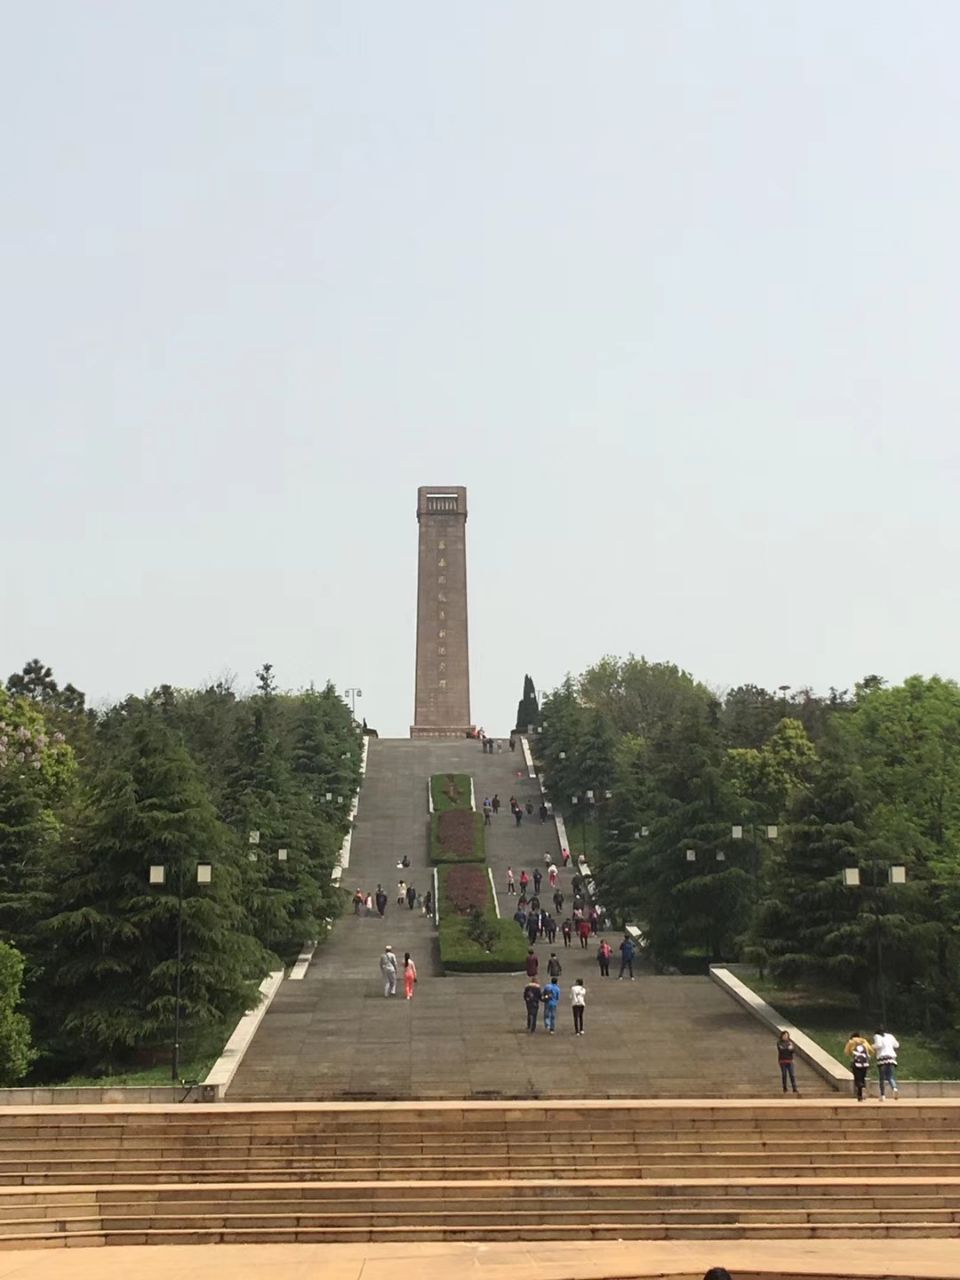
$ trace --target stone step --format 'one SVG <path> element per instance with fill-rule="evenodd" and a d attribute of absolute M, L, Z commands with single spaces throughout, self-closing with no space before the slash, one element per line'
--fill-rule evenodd
<path fill-rule="evenodd" d="M 627 1205 L 604 1205 L 587 1213 L 570 1209 L 516 1209 L 508 1203 L 481 1211 L 465 1206 L 439 1209 L 433 1204 L 417 1209 L 386 1208 L 333 1211 L 306 1206 L 285 1210 L 252 1209 L 248 1212 L 184 1207 L 176 1212 L 158 1213 L 137 1212 L 60 1216 L 56 1221 L 57 1232 L 216 1229 L 250 1230 L 265 1227 L 361 1227 L 367 1223 L 371 1230 L 408 1226 L 418 1228 L 451 1224 L 489 1229 L 515 1226 L 580 1225 L 588 1229 L 596 1221 L 642 1226 L 655 1226 L 775 1223 L 779 1225 L 834 1225 L 845 1223 L 892 1225 L 889 1211 L 868 1208 L 786 1210 L 767 1207 L 753 1209 L 744 1207 L 647 1209 Z M 909 1226 L 916 1222 L 935 1222 L 943 1225 L 960 1224 L 960 1211 L 924 1207 L 897 1210 L 895 1225 Z M 3 1234 L 52 1234 L 50 1219 L 37 1217 L 4 1220 Z"/>
<path fill-rule="evenodd" d="M 502 1173 L 505 1168 L 537 1171 L 538 1167 L 566 1168 L 572 1160 L 578 1169 L 602 1168 L 611 1162 L 649 1170 L 665 1165 L 701 1170 L 707 1155 L 711 1167 L 727 1169 L 732 1165 L 783 1168 L 783 1151 L 713 1149 L 708 1152 L 671 1150 L 668 1146 L 658 1153 L 629 1147 L 610 1153 L 586 1148 L 559 1150 L 546 1145 L 540 1148 L 469 1151 L 465 1150 L 338 1153 L 280 1149 L 262 1153 L 248 1151 L 160 1153 L 139 1154 L 132 1151 L 99 1157 L 62 1155 L 0 1161 L 0 1180 L 20 1174 L 85 1172 L 102 1170 L 161 1171 L 189 1165 L 206 1169 L 243 1167 L 251 1171 L 264 1167 L 287 1169 L 295 1165 L 334 1171 L 348 1168 L 383 1171 L 394 1168 L 467 1168 Z M 955 1146 L 943 1152 L 910 1145 L 892 1149 L 884 1147 L 869 1153 L 878 1167 L 899 1167 L 905 1164 L 954 1164 L 960 1161 L 960 1153 Z M 831 1157 L 843 1157 L 841 1149 L 800 1148 L 789 1153 L 789 1164 L 797 1171 L 808 1165 L 824 1166 Z"/>
<path fill-rule="evenodd" d="M 239 1228 L 215 1227 L 207 1230 L 189 1226 L 172 1229 L 99 1230 L 26 1234 L 0 1233 L 0 1248 L 14 1247 L 18 1245 L 59 1247 L 95 1244 L 118 1245 L 164 1245 L 222 1243 L 349 1243 L 361 1241 L 476 1241 L 480 1240 L 515 1241 L 581 1239 L 635 1239 L 684 1240 L 761 1239 L 952 1238 L 960 1237 L 960 1223 L 920 1220 L 907 1224 L 853 1221 L 840 1223 L 786 1224 L 768 1220 L 750 1223 L 648 1224 L 621 1222 L 513 1224 L 485 1228 L 463 1223 L 390 1226 L 308 1226 Z"/>
<path fill-rule="evenodd" d="M 164 1181 L 179 1182 L 229 1180 L 240 1182 L 293 1179 L 364 1181 L 373 1174 L 380 1180 L 393 1182 L 404 1179 L 435 1180 L 446 1176 L 461 1179 L 490 1177 L 496 1179 L 503 1175 L 502 1165 L 488 1170 L 471 1165 L 380 1166 L 372 1170 L 361 1166 L 329 1168 L 319 1167 L 300 1162 L 294 1165 L 263 1166 L 255 1169 L 220 1165 L 210 1168 L 201 1165 L 159 1169 L 109 1168 L 105 1170 L 63 1169 L 35 1169 L 19 1175 L 0 1175 L 0 1185 L 11 1186 L 109 1183 Z M 692 1167 L 668 1162 L 638 1166 L 634 1161 L 615 1166 L 608 1165 L 603 1172 L 614 1177 L 655 1177 L 662 1180 L 689 1177 Z M 960 1177 L 960 1157 L 951 1162 L 899 1162 L 894 1166 L 901 1176 Z M 730 1177 L 775 1177 L 783 1173 L 783 1162 L 753 1163 L 731 1162 L 714 1171 Z M 822 1178 L 836 1175 L 836 1165 L 804 1163 L 804 1176 Z M 558 1166 L 550 1170 L 552 1177 L 562 1180 L 582 1177 L 582 1170 Z M 542 1167 L 530 1165 L 530 1175 L 544 1172 Z"/>

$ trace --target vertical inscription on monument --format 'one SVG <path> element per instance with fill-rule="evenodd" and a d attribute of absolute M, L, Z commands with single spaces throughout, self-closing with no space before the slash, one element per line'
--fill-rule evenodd
<path fill-rule="evenodd" d="M 462 736 L 470 727 L 465 538 L 466 490 L 463 486 L 421 486 L 418 491 L 419 546 L 415 717 L 410 736 Z"/>

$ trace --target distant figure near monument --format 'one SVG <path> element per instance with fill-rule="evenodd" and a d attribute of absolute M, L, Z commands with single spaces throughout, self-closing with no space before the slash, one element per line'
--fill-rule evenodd
<path fill-rule="evenodd" d="M 465 537 L 466 489 L 461 486 L 421 486 L 418 491 L 419 550 L 415 714 L 410 737 L 462 737 L 473 731 L 470 718 Z"/>

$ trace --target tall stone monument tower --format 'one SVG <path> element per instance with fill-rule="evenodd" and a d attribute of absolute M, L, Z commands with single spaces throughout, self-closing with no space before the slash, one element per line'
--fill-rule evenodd
<path fill-rule="evenodd" d="M 418 490 L 419 547 L 415 718 L 410 737 L 463 737 L 471 727 L 470 717 L 465 537 L 467 511 L 465 486 L 421 486 Z"/>

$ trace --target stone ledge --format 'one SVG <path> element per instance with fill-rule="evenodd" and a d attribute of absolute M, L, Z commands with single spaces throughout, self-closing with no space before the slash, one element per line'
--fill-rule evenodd
<path fill-rule="evenodd" d="M 838 1091 L 849 1088 L 852 1084 L 852 1073 L 839 1063 L 808 1036 L 797 1030 L 772 1007 L 725 967 L 711 965 L 709 972 L 711 979 L 724 990 L 743 1008 L 776 1034 L 783 1030 L 789 1030 L 799 1055 L 824 1079 Z"/>
<path fill-rule="evenodd" d="M 305 945 L 298 958 L 292 967 L 288 976 L 288 980 L 296 981 L 300 981 L 304 979 L 318 944 L 315 941 Z"/>
<path fill-rule="evenodd" d="M 283 970 L 271 972 L 259 986 L 261 997 L 256 1007 L 243 1015 L 226 1044 L 220 1056 L 205 1079 L 203 1084 L 217 1089 L 217 1098 L 223 1098 L 229 1088 L 255 1033 L 278 991 L 283 978 Z"/>

